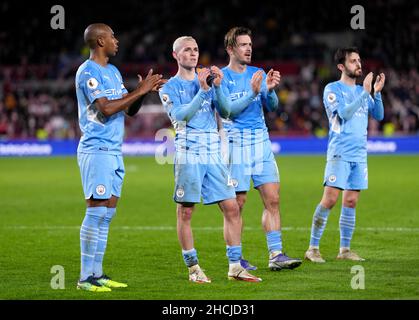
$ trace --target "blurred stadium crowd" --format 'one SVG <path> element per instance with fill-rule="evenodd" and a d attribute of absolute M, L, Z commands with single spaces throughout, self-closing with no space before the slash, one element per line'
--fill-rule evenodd
<path fill-rule="evenodd" d="M 15 138 L 77 138 L 80 134 L 74 85 L 75 70 L 88 56 L 88 49 L 84 46 L 82 37 L 84 28 L 90 23 L 100 21 L 108 23 L 114 30 L 119 42 L 120 52 L 111 62 L 120 68 L 128 88 L 134 88 L 138 72 L 144 76 L 150 67 L 168 78 L 176 73 L 176 65 L 171 56 L 171 44 L 179 35 L 193 35 L 200 45 L 200 64 L 205 65 L 215 64 L 223 67 L 228 59 L 223 46 L 223 35 L 231 26 L 244 25 L 252 29 L 254 46 L 253 63 L 267 70 L 271 67 L 281 70 L 282 80 L 277 92 L 280 99 L 280 108 L 276 113 L 266 113 L 266 121 L 272 135 L 315 135 L 321 137 L 327 135 L 328 125 L 322 102 L 322 92 L 326 83 L 337 79 L 338 74 L 332 58 L 334 50 L 340 46 L 356 45 L 360 48 L 364 72 L 384 72 L 388 78 L 383 92 L 385 119 L 380 123 L 371 120 L 369 134 L 374 135 L 419 134 L 419 77 L 418 68 L 419 8 L 406 0 L 359 2 L 365 7 L 366 30 L 351 30 L 350 25 L 352 4 L 346 1 L 315 1 L 271 2 L 256 7 L 236 1 L 211 4 L 203 0 L 192 1 L 170 1 L 139 3 L 133 0 L 128 0 L 116 7 L 105 4 L 91 10 L 78 10 L 77 5 L 65 2 L 66 30 L 52 30 L 49 26 L 50 14 L 48 5 L 38 6 L 24 14 L 15 25 L 7 24 L 0 31 L 0 139 Z M 157 129 L 171 126 L 156 94 L 152 94 L 146 100 L 140 114 L 126 121 L 126 137 L 152 137 Z M 17 4 L 5 2 L 0 5 L 0 14 L 6 16 L 17 10 Z"/>

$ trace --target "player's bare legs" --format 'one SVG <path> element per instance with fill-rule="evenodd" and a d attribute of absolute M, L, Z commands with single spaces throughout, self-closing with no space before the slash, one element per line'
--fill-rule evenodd
<path fill-rule="evenodd" d="M 262 216 L 262 225 L 266 234 L 269 253 L 269 268 L 274 271 L 285 269 L 293 269 L 297 267 L 301 264 L 301 260 L 292 258 L 289 257 L 282 252 L 282 239 L 279 206 L 279 195 L 280 187 L 279 183 L 267 183 L 257 187 L 264 204 L 264 210 Z"/>
<path fill-rule="evenodd" d="M 177 232 L 179 241 L 181 246 L 183 250 L 190 250 L 194 248 L 193 234 L 191 227 L 191 220 L 193 212 L 195 208 L 194 204 L 190 203 L 177 204 Z"/>
<path fill-rule="evenodd" d="M 241 243 L 241 220 L 239 207 L 235 199 L 228 199 L 223 201 L 219 202 L 219 206 L 224 216 L 224 238 L 228 246 L 239 246 Z"/>
<path fill-rule="evenodd" d="M 352 208 L 356 208 L 356 206 L 358 202 L 360 194 L 360 191 L 356 190 L 344 190 L 343 193 L 343 206 L 345 207 Z"/>
<path fill-rule="evenodd" d="M 322 198 L 320 202 L 320 206 L 321 205 L 325 208 L 329 209 L 329 210 L 333 208 L 337 201 L 339 197 L 341 190 L 337 188 L 333 187 L 325 186 Z"/>
<path fill-rule="evenodd" d="M 192 230 L 191 223 L 192 216 L 195 206 L 193 203 L 177 203 L 177 229 L 178 239 L 182 249 L 182 253 L 184 261 L 189 271 L 189 280 L 193 282 L 200 283 L 210 283 L 211 281 L 204 273 L 200 267 L 198 263 L 198 258 L 196 249 L 194 247 L 194 243 Z"/>
<path fill-rule="evenodd" d="M 242 218 L 242 214 L 245 203 L 247 199 L 247 192 L 245 191 L 239 191 L 241 192 L 236 192 L 236 200 L 239 207 L 240 215 L 241 231 L 243 235 L 244 226 L 244 223 Z M 243 255 L 240 260 L 240 262 L 241 266 L 247 270 L 255 270 L 258 268 L 257 267 L 253 265 L 247 260 L 243 258 Z"/>
<path fill-rule="evenodd" d="M 87 208 L 88 207 L 99 207 L 103 206 L 109 208 L 116 208 L 119 198 L 113 195 L 112 195 L 110 199 L 103 199 L 105 200 L 99 199 L 92 199 L 94 198 L 86 199 Z"/>
<path fill-rule="evenodd" d="M 243 220 L 242 217 L 242 213 L 244 205 L 247 199 L 247 192 L 243 191 L 245 192 L 237 192 L 236 195 L 236 201 L 239 208 L 240 216 L 241 231 L 243 232 L 244 228 Z"/>
<path fill-rule="evenodd" d="M 257 188 L 259 191 L 261 197 L 264 204 L 264 210 L 262 216 L 262 225 L 265 232 L 275 231 L 276 230 L 280 230 L 280 224 L 279 201 L 279 191 L 280 187 L 278 183 L 268 183 L 262 185 Z"/>
<path fill-rule="evenodd" d="M 242 212 L 244 205 L 247 199 L 247 192 L 243 191 L 244 192 L 236 192 L 236 200 L 239 207 L 240 213 Z"/>
<path fill-rule="evenodd" d="M 242 224 L 240 210 L 237 202 L 235 198 L 224 200 L 218 203 L 221 210 L 224 216 L 224 236 L 227 247 L 227 255 L 229 259 L 229 267 L 228 278 L 231 280 L 237 280 L 251 282 L 260 282 L 261 279 L 247 272 L 247 270 L 243 267 L 241 263 L 242 249 L 241 242 Z"/>

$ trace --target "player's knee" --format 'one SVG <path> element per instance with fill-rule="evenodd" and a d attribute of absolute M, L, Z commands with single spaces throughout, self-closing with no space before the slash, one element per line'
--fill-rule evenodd
<path fill-rule="evenodd" d="M 240 212 L 241 212 L 244 206 L 246 201 L 246 197 L 239 197 L 237 198 L 237 202 Z"/>
<path fill-rule="evenodd" d="M 355 208 L 358 200 L 356 197 L 350 197 L 344 200 L 344 207 L 351 208 Z"/>
<path fill-rule="evenodd" d="M 92 196 L 90 199 L 86 199 L 87 206 L 90 207 L 108 207 L 109 203 L 109 199 L 94 199 Z"/>
<path fill-rule="evenodd" d="M 190 221 L 192 217 L 193 209 L 193 207 L 189 207 L 181 206 L 178 209 L 178 218 L 182 220 L 183 221 Z"/>
<path fill-rule="evenodd" d="M 337 203 L 339 196 L 340 193 L 338 191 L 332 190 L 326 190 L 326 192 L 324 193 L 320 204 L 325 208 L 330 209 L 332 209 L 335 205 Z"/>
<path fill-rule="evenodd" d="M 226 219 L 231 220 L 239 220 L 240 218 L 240 209 L 238 204 L 233 202 L 225 206 L 223 212 Z"/>
<path fill-rule="evenodd" d="M 321 201 L 322 208 L 323 207 L 328 209 L 332 209 L 335 205 L 338 199 L 338 197 L 330 196 L 326 197 L 324 197 Z"/>
<path fill-rule="evenodd" d="M 267 200 L 266 202 L 267 206 L 266 210 L 267 209 L 271 212 L 277 212 L 279 207 L 279 195 L 277 194 L 271 194 Z"/>

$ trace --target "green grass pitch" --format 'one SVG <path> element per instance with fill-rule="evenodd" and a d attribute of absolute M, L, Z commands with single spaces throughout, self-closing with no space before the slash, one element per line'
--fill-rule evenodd
<path fill-rule="evenodd" d="M 304 262 L 299 269 L 272 272 L 267 269 L 267 252 L 265 238 L 261 225 L 262 207 L 257 190 L 251 190 L 244 212 L 245 229 L 242 240 L 245 257 L 260 268 L 254 273 L 264 279 L 260 284 L 227 281 L 227 262 L 222 230 L 222 216 L 217 206 L 198 205 L 193 220 L 195 242 L 201 265 L 214 282 L 208 285 L 197 285 L 188 281 L 186 268 L 183 263 L 176 234 L 175 204 L 172 200 L 173 180 L 173 165 L 158 165 L 153 158 L 125 157 L 126 175 L 122 198 L 119 203 L 116 216 L 112 222 L 104 265 L 105 272 L 117 280 L 126 281 L 130 287 L 103 294 L 76 291 L 76 283 L 79 273 L 79 227 L 84 216 L 85 206 L 76 158 L 0 158 L 0 272 L 0 299 L 237 299 L 268 300 L 291 299 L 419 299 L 419 257 L 418 253 L 419 235 L 419 156 L 369 156 L 369 189 L 361 193 L 357 211 L 357 225 L 351 247 L 368 260 L 362 263 L 335 261 L 339 244 L 338 220 L 340 211 L 340 201 L 333 210 L 321 243 L 321 251 L 327 263 L 320 265 Z M 308 245 L 313 212 L 322 194 L 322 179 L 325 156 L 282 156 L 277 158 L 281 175 L 281 209 L 284 250 L 291 256 L 302 258 Z M 351 267 L 361 265 L 365 272 L 365 289 L 351 289 Z M 55 265 L 63 266 L 65 273 L 65 289 L 51 289 L 51 280 L 54 275 L 50 269 Z"/>

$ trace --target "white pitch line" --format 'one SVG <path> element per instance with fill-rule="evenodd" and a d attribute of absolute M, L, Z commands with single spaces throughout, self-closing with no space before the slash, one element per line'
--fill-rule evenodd
<path fill-rule="evenodd" d="M 13 226 L 4 226 L 0 227 L 0 229 L 28 230 L 67 230 L 80 229 L 80 226 L 35 226 L 15 225 Z M 114 230 L 139 231 L 175 231 L 177 227 L 173 226 L 112 226 L 111 229 Z M 419 232 L 419 228 L 399 227 L 356 227 L 356 230 L 360 231 L 377 232 L 410 232 L 414 233 Z M 282 230 L 285 231 L 304 231 L 302 232 L 310 231 L 312 227 L 283 227 Z M 221 227 L 193 227 L 193 230 L 200 231 L 221 231 L 224 229 Z M 262 231 L 261 227 L 244 227 L 245 231 Z M 338 228 L 334 230 L 339 230 Z"/>

